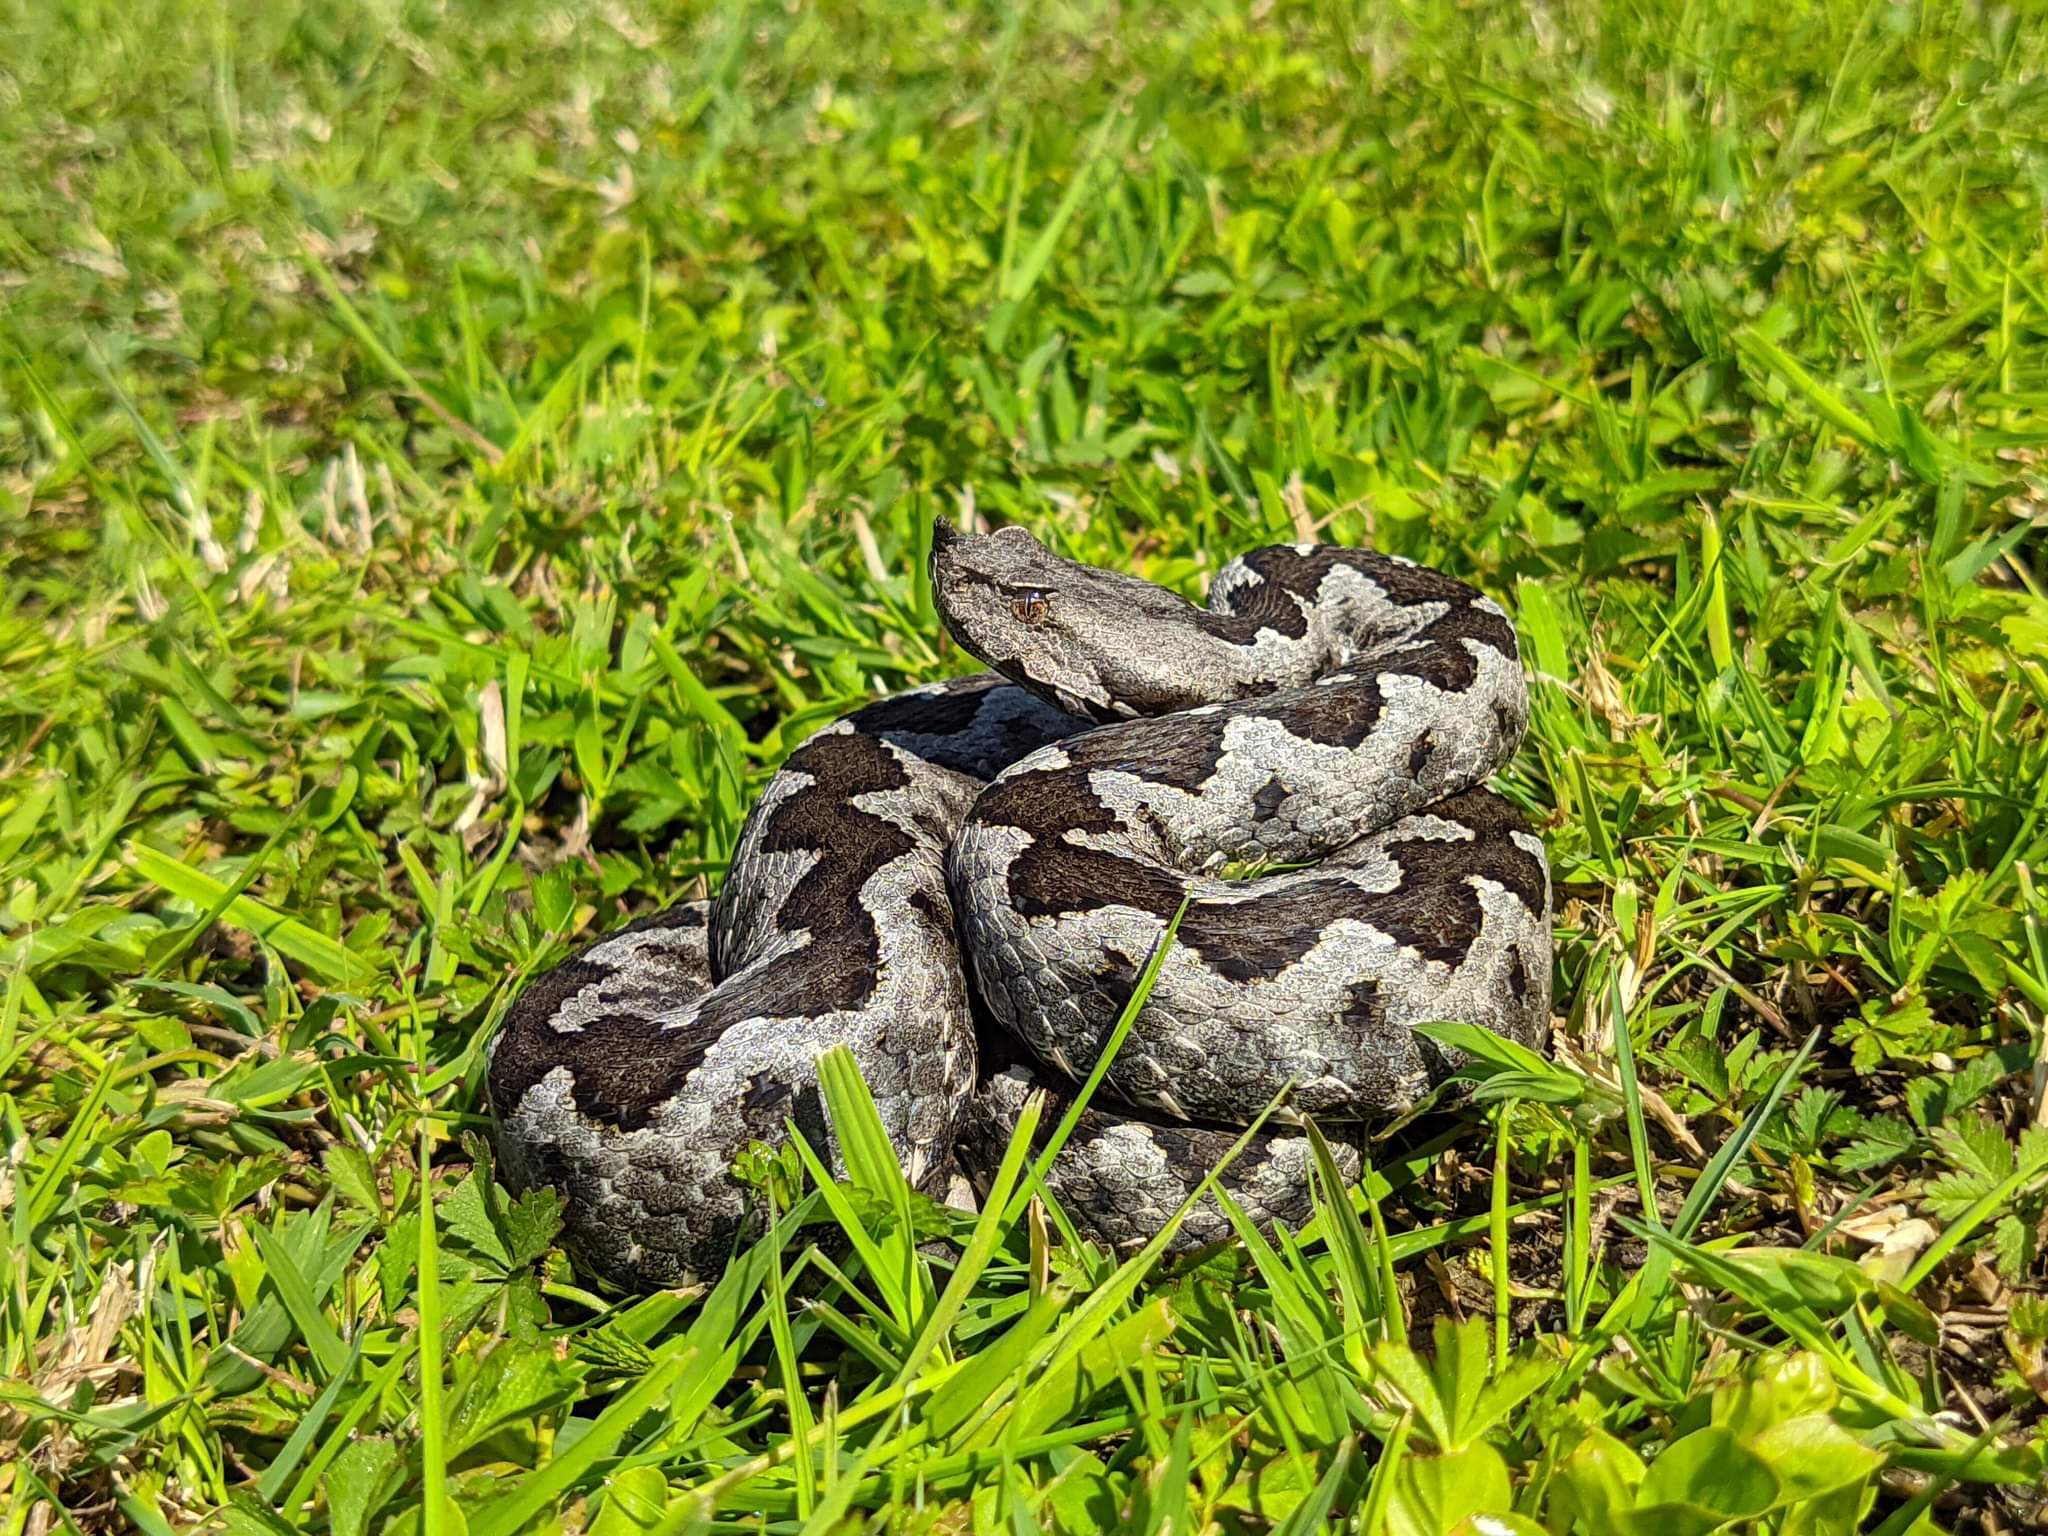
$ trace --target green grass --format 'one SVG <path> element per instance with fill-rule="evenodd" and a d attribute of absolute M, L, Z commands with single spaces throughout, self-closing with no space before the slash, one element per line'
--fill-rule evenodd
<path fill-rule="evenodd" d="M 2035 574 L 2048 524 L 2048 31 L 2031 11 L 1939 1 L 1479 7 L 1434 0 L 959 11 L 889 4 L 652 6 L 0 3 L 0 1147 L 0 1531 L 402 1532 L 796 1530 L 1357 1532 L 1518 1531 L 2014 1531 L 2040 1515 L 2048 1366 L 2047 941 L 2048 607 Z M 613 1304 L 552 1252 L 553 1206 L 499 1189 L 478 1137 L 478 1053 L 522 978 L 624 915 L 714 884 L 750 798 L 793 742 L 863 698 L 968 665 L 941 643 L 920 566 L 931 516 L 977 510 L 1191 593 L 1229 555 L 1278 537 L 1371 543 L 1467 574 L 1514 607 L 1537 682 L 1533 733 L 1505 788 L 1544 828 L 1558 881 L 1558 1049 L 1549 1062 L 1495 1053 L 1471 1108 L 1397 1128 L 1312 1225 L 1178 1266 L 1109 1263 L 1033 1204 L 1022 1159 L 980 1223 L 916 1203 L 872 1156 L 827 1200 L 793 1163 L 760 1169 L 784 1223 L 706 1295 Z M 858 1080 L 835 1073 L 836 1124 L 864 1124 Z"/>

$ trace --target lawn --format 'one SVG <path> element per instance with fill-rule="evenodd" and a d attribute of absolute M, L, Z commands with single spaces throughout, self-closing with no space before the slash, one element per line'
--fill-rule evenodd
<path fill-rule="evenodd" d="M 2034 570 L 2048 549 L 2048 29 L 2034 11 L 1939 0 L 1488 6 L 1417 0 L 988 7 L 758 4 L 0 2 L 0 1035 L 0 1531 L 460 1532 L 749 1530 L 1597 1533 L 2026 1531 L 2048 1523 L 2048 1066 L 2048 604 Z M 1231 554 L 1297 536 L 1379 546 L 1466 575 L 1509 605 L 1535 682 L 1531 737 L 1502 787 L 1543 829 L 1558 884 L 1555 1044 L 1549 1062 L 1480 1062 L 1471 1103 L 1393 1128 L 1310 1228 L 1171 1264 L 1074 1248 L 1020 1196 L 977 1218 L 924 1205 L 873 1165 L 828 1199 L 781 1163 L 756 1170 L 783 1222 L 706 1293 L 606 1297 L 552 1248 L 555 1208 L 494 1183 L 479 1105 L 480 1052 L 522 979 L 626 916 L 715 885 L 749 800 L 796 741 L 866 698 L 972 665 L 939 637 L 921 560 L 934 514 L 973 515 L 1195 594 Z M 852 1125 L 863 1091 L 840 1074 L 832 1105 Z"/>

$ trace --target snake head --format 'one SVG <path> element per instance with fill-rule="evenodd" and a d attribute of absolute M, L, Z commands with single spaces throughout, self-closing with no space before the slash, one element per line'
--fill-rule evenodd
<path fill-rule="evenodd" d="M 1103 723 L 1186 706 L 1178 696 L 1161 693 L 1161 651 L 1196 636 L 1192 607 L 1178 595 L 1135 577 L 1071 561 L 1056 555 L 1021 527 L 1007 526 L 987 535 L 961 533 L 943 518 L 932 526 L 931 573 L 934 601 L 946 629 L 962 647 L 1016 683 L 1067 712 Z"/>

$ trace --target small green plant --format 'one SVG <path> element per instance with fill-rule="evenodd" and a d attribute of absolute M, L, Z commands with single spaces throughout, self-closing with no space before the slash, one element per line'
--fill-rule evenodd
<path fill-rule="evenodd" d="M 1766 1530 L 1781 1536 L 1859 1531 L 1877 1496 L 1875 1480 L 1886 1458 L 1842 1425 L 1835 1415 L 1839 1395 L 1826 1363 L 1814 1354 L 1796 1353 L 1748 1358 L 1728 1381 L 1672 1414 L 1665 1442 L 1647 1457 L 1593 1422 L 1555 1459 L 1548 1500 L 1549 1530 L 1625 1536 L 1700 1536 L 1721 1529 Z"/>
<path fill-rule="evenodd" d="M 2038 1257 L 2043 1216 L 2048 1213 L 2048 1125 L 2027 1126 L 2015 1144 L 1995 1122 L 1981 1115 L 1959 1115 L 1950 1123 L 1936 1125 L 1929 1131 L 1935 1150 L 1950 1170 L 1927 1183 L 1923 1199 L 1928 1211 L 1948 1225 L 1951 1250 L 1979 1226 L 1987 1226 L 1998 1272 L 2008 1283 L 2020 1283 L 2031 1272 Z"/>
<path fill-rule="evenodd" d="M 1563 1359 L 1553 1346 L 1532 1343 L 1496 1367 L 1484 1323 L 1438 1318 L 1434 1330 L 1434 1359 L 1427 1361 L 1404 1341 L 1383 1340 L 1370 1351 L 1371 1393 L 1385 1408 L 1400 1415 L 1406 1434 L 1395 1457 L 1387 1508 L 1388 1530 L 1399 1536 L 1434 1536 L 1453 1531 L 1483 1532 L 1488 1520 L 1512 1515 L 1515 1499 L 1508 1460 L 1494 1442 L 1508 1430 L 1518 1409 L 1556 1373 Z"/>

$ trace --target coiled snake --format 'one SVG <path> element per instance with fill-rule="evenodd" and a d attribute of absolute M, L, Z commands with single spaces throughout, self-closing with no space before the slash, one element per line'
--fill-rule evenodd
<path fill-rule="evenodd" d="M 502 1169 L 516 1186 L 554 1185 L 568 1197 L 568 1243 L 584 1265 L 623 1287 L 672 1286 L 720 1269 L 755 1219 L 732 1159 L 793 1122 L 823 1155 L 833 1144 L 816 1085 L 815 1058 L 835 1042 L 851 1047 L 910 1180 L 932 1190 L 947 1178 L 956 1142 L 968 1170 L 990 1166 L 1033 1085 L 1070 1088 L 1089 1072 L 1173 914 L 1190 901 L 1145 1005 L 1047 1183 L 1074 1220 L 1117 1249 L 1148 1239 L 1283 1085 L 1294 1110 L 1352 1122 L 1402 1109 L 1456 1065 L 1412 1024 L 1464 1020 L 1534 1047 L 1547 1033 L 1551 964 L 1549 875 L 1541 842 L 1485 781 L 1518 747 L 1528 703 L 1513 627 L 1497 604 L 1443 573 L 1356 548 L 1285 544 L 1255 551 L 1222 568 L 1202 609 L 1147 581 L 1059 558 L 1019 528 L 968 536 L 938 524 L 930 552 L 934 600 L 949 632 L 996 671 L 916 689 L 858 710 L 797 747 L 750 812 L 719 896 L 632 922 L 536 978 L 511 1007 L 489 1057 L 487 1088 Z M 1256 1220 L 1302 1220 L 1309 1208 L 1307 1139 L 1284 1124 L 1256 1139 L 1226 1185 Z M 1207 1200 L 1176 1234 L 1180 1248 L 1228 1235 L 1223 1213 Z"/>

